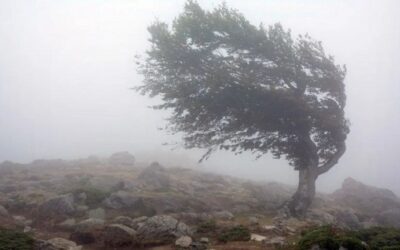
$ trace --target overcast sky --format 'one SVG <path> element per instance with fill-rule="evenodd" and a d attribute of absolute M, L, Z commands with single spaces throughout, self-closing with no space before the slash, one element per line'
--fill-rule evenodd
<path fill-rule="evenodd" d="M 178 149 L 173 151 L 161 143 L 179 141 L 178 137 L 169 136 L 157 129 L 163 126 L 166 113 L 147 108 L 155 102 L 139 95 L 130 89 L 141 82 L 141 77 L 137 75 L 134 60 L 135 54 L 143 54 L 148 46 L 147 26 L 157 19 L 170 23 L 182 10 L 185 1 L 116 0 L 34 1 L 0 0 L 0 161 L 6 160 L 26 162 L 39 158 L 76 158 L 94 155 L 106 156 L 114 152 L 127 150 L 136 155 L 139 161 L 158 160 L 162 163 L 195 166 L 203 151 Z M 347 64 L 348 74 L 345 81 L 348 99 L 346 113 L 352 124 L 347 143 L 347 150 L 337 166 L 318 179 L 318 190 L 329 191 L 338 188 L 346 177 L 351 176 L 366 183 L 388 188 L 400 193 L 400 22 L 400 1 L 334 0 L 330 1 L 304 0 L 293 1 L 273 0 L 226 0 L 228 6 L 238 9 L 254 24 L 262 22 L 267 25 L 280 22 L 295 34 L 306 33 L 321 41 L 329 54 L 334 55 L 337 63 Z M 220 152 L 198 167 L 232 175 L 261 180 L 275 180 L 287 183 L 297 183 L 297 173 L 283 160 L 274 160 L 267 156 L 257 161 L 250 155 L 235 156 L 225 152 Z M 213 8 L 221 1 L 198 1 L 205 8 Z"/>

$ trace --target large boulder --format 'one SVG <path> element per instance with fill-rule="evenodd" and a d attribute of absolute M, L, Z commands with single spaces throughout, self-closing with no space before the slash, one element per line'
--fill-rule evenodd
<path fill-rule="evenodd" d="M 113 224 L 106 226 L 106 227 L 103 232 L 104 242 L 105 246 L 110 247 L 120 247 L 127 246 L 131 245 L 134 241 L 136 235 L 136 231 L 133 229 L 124 225 L 118 224 Z"/>
<path fill-rule="evenodd" d="M 143 245 L 157 245 L 173 243 L 176 239 L 182 236 L 191 235 L 193 231 L 185 224 L 168 215 L 157 215 L 159 216 L 154 216 L 148 219 L 138 228 L 137 233 L 136 240 L 138 244 Z"/>
<path fill-rule="evenodd" d="M 167 172 L 164 167 L 162 167 L 159 163 L 155 162 L 149 166 L 142 171 L 137 178 L 143 188 L 147 190 L 151 190 L 155 191 L 166 190 L 170 188 L 170 178 Z"/>
<path fill-rule="evenodd" d="M 385 189 L 369 186 L 362 183 L 351 178 L 347 178 L 343 183 L 341 189 L 335 191 L 332 195 L 336 203 L 342 206 L 349 207 L 360 213 L 372 216 L 376 216 L 382 212 L 391 209 L 396 209 L 400 210 L 400 202 L 398 198 L 392 191 Z"/>
<path fill-rule="evenodd" d="M 140 205 L 141 202 L 142 204 L 142 199 L 136 195 L 133 194 L 128 192 L 124 191 L 121 190 L 111 194 L 104 202 L 104 205 L 109 208 L 116 209 L 131 208 Z"/>
<path fill-rule="evenodd" d="M 69 194 L 62 195 L 52 198 L 49 199 L 40 205 L 38 210 L 39 212 L 39 216 L 42 217 L 46 217 L 54 215 L 69 215 L 73 214 L 76 210 L 76 207 L 74 195 L 69 193 Z"/>
<path fill-rule="evenodd" d="M 128 152 L 124 151 L 126 152 L 118 152 L 111 155 L 109 159 L 109 163 L 112 165 L 119 166 L 133 166 L 135 163 L 135 157 Z"/>

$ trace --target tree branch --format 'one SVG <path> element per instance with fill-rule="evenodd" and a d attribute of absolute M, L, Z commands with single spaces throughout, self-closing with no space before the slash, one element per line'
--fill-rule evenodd
<path fill-rule="evenodd" d="M 337 151 L 333 157 L 323 165 L 319 167 L 318 168 L 318 174 L 320 175 L 326 172 L 335 165 L 336 165 L 341 156 L 343 155 L 346 149 L 345 143 L 342 143 L 339 147 Z"/>

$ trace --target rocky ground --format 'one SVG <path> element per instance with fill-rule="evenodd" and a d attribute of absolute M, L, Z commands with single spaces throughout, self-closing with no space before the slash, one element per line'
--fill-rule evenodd
<path fill-rule="evenodd" d="M 342 188 L 331 194 L 318 194 L 311 210 L 304 219 L 283 218 L 276 212 L 294 191 L 293 187 L 277 183 L 254 182 L 181 168 L 167 168 L 155 163 L 144 166 L 135 163 L 135 158 L 127 152 L 117 153 L 106 159 L 94 157 L 70 161 L 58 160 L 37 160 L 29 164 L 21 164 L 6 162 L 0 164 L 0 228 L 14 229 L 28 234 L 35 239 L 35 248 L 43 250 L 58 249 L 228 249 L 274 249 L 278 248 L 295 249 L 301 231 L 316 225 L 334 225 L 339 228 L 356 230 L 378 226 L 387 226 L 400 227 L 400 200 L 393 192 L 365 185 L 350 178 L 344 181 Z"/>

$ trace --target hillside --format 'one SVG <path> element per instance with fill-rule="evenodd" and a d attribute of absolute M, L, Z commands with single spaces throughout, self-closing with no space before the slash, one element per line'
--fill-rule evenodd
<path fill-rule="evenodd" d="M 286 218 L 279 213 L 281 207 L 294 191 L 293 187 L 277 183 L 256 182 L 176 167 L 165 167 L 156 162 L 148 165 L 137 164 L 134 157 L 125 151 L 104 159 L 93 157 L 69 161 L 61 160 L 37 160 L 27 164 L 7 162 L 0 164 L 0 219 L 1 227 L 26 232 L 34 238 L 37 249 L 135 249 L 139 247 L 150 249 L 176 249 L 176 244 L 183 249 L 274 249 L 280 247 L 293 248 L 303 230 L 319 225 L 331 224 L 344 230 L 357 230 L 379 226 L 387 226 L 400 227 L 400 200 L 393 192 L 365 185 L 350 178 L 344 181 L 342 188 L 329 195 L 318 194 L 311 211 L 302 219 Z M 240 237 L 231 241 L 231 235 Z"/>

